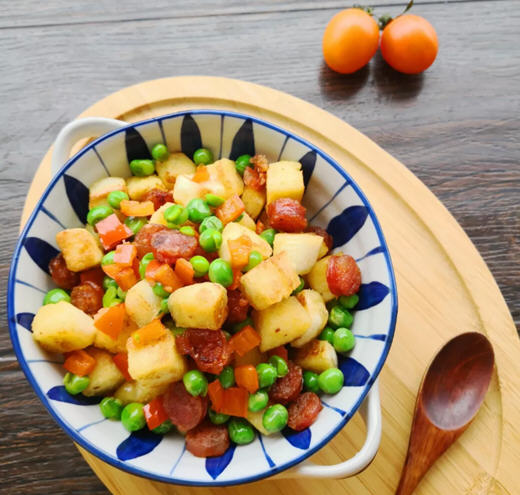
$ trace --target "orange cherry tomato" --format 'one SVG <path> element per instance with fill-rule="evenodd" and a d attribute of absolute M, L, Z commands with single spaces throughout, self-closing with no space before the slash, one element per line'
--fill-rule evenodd
<path fill-rule="evenodd" d="M 353 73 L 367 64 L 377 50 L 379 41 L 379 28 L 377 22 L 366 12 L 358 8 L 350 8 L 340 12 L 331 19 L 324 32 L 322 47 L 325 61 L 332 70 L 345 74 Z"/>
<path fill-rule="evenodd" d="M 434 61 L 438 51 L 438 40 L 436 32 L 432 25 L 425 18 L 411 14 L 405 14 L 394 19 L 384 28 L 381 40 L 381 49 L 382 55 L 386 62 L 397 71 L 408 74 L 415 74 L 425 71 Z"/>

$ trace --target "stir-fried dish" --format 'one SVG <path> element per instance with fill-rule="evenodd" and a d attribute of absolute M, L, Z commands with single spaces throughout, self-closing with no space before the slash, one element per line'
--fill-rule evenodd
<path fill-rule="evenodd" d="M 351 328 L 361 282 L 361 272 L 351 255 L 329 252 L 334 241 L 323 228 L 308 225 L 305 208 L 301 203 L 305 188 L 301 163 L 289 161 L 269 163 L 264 155 L 214 160 L 211 151 L 201 147 L 191 158 L 182 153 L 170 153 L 164 144 L 156 144 L 151 151 L 152 159 L 132 160 L 130 166 L 132 177 L 106 177 L 91 185 L 86 227 L 62 230 L 55 238 L 61 252 L 48 265 L 56 287 L 48 292 L 32 323 L 34 339 L 47 351 L 64 354 L 64 387 L 69 394 L 101 397 L 100 410 L 107 419 L 118 420 L 131 432 L 146 428 L 158 434 L 180 433 L 185 435 L 187 449 L 195 456 L 221 456 L 232 443 L 247 444 L 254 440 L 256 430 L 267 436 L 288 428 L 301 432 L 312 424 L 322 409 L 320 394 L 337 394 L 344 385 L 344 375 L 338 367 L 338 353 L 349 353 L 356 343 Z"/>

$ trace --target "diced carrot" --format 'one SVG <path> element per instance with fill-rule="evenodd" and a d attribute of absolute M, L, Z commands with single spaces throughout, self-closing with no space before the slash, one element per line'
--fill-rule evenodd
<path fill-rule="evenodd" d="M 208 395 L 212 404 L 212 408 L 217 412 L 221 409 L 224 399 L 224 389 L 221 384 L 218 378 L 211 382 L 208 386 Z"/>
<path fill-rule="evenodd" d="M 155 281 L 161 283 L 164 289 L 168 292 L 172 292 L 184 285 L 182 281 L 170 265 L 166 264 L 161 264 L 154 272 L 153 276 Z"/>
<path fill-rule="evenodd" d="M 259 345 L 261 341 L 260 335 L 256 332 L 254 328 L 249 325 L 247 325 L 234 335 L 231 338 L 228 342 L 232 351 L 236 352 L 239 356 L 243 356 L 252 349 Z"/>
<path fill-rule="evenodd" d="M 143 410 L 147 424 L 148 428 L 151 430 L 159 426 L 167 420 L 170 419 L 164 408 L 162 398 L 161 396 L 155 398 L 143 407 Z"/>
<path fill-rule="evenodd" d="M 94 368 L 96 364 L 96 359 L 88 354 L 85 350 L 78 350 L 68 353 L 68 354 L 63 365 L 64 368 L 71 373 L 75 374 L 79 376 L 85 376 L 89 374 Z"/>
<path fill-rule="evenodd" d="M 259 389 L 258 375 L 256 369 L 253 365 L 250 364 L 248 365 L 237 366 L 234 370 L 235 379 L 238 386 L 244 388 L 250 393 L 254 393 Z"/>
<path fill-rule="evenodd" d="M 286 361 L 288 361 L 288 352 L 285 346 L 280 346 L 275 348 L 268 351 L 269 358 L 270 356 L 276 355 L 282 358 Z"/>
<path fill-rule="evenodd" d="M 247 418 L 248 412 L 248 401 L 249 395 L 248 391 L 243 388 L 237 387 L 233 387 L 223 390 L 223 402 L 220 408 L 217 412 L 239 417 Z"/>
<path fill-rule="evenodd" d="M 134 235 L 132 230 L 120 221 L 115 213 L 96 223 L 95 227 L 99 235 L 102 244 L 105 249 L 108 250 L 122 241 Z"/>
<path fill-rule="evenodd" d="M 115 340 L 116 340 L 124 327 L 126 316 L 126 312 L 124 302 L 107 308 L 103 308 L 94 316 L 94 326 L 99 330 Z"/>
<path fill-rule="evenodd" d="M 220 206 L 216 210 L 216 216 L 225 224 L 229 223 L 237 219 L 245 210 L 245 206 L 240 197 L 236 193 L 230 197 Z"/>
<path fill-rule="evenodd" d="M 195 173 L 192 179 L 195 182 L 199 183 L 208 181 L 210 177 L 207 169 L 205 165 L 199 165 L 197 168 Z"/>
<path fill-rule="evenodd" d="M 113 263 L 105 265 L 101 267 L 104 273 L 111 278 L 115 278 L 118 273 L 123 269 L 123 267 L 117 264 Z"/>
<path fill-rule="evenodd" d="M 130 200 L 122 200 L 120 204 L 120 209 L 123 214 L 127 216 L 144 217 L 153 215 L 155 210 L 154 205 L 152 201 L 145 201 L 141 202 Z"/>
<path fill-rule="evenodd" d="M 161 323 L 160 319 L 155 319 L 147 325 L 139 329 L 132 333 L 132 339 L 136 346 L 141 347 L 158 340 L 165 335 L 166 335 L 167 331 L 166 327 Z"/>
<path fill-rule="evenodd" d="M 175 264 L 175 272 L 178 277 L 184 285 L 189 285 L 193 283 L 194 275 L 194 269 L 190 262 L 183 258 L 179 258 Z"/>
<path fill-rule="evenodd" d="M 116 247 L 113 260 L 115 264 L 126 267 L 133 267 L 133 262 L 137 255 L 137 249 L 135 245 L 127 243 L 128 244 L 120 244 Z"/>
<path fill-rule="evenodd" d="M 131 267 L 125 267 L 120 270 L 115 276 L 114 278 L 117 283 L 122 290 L 125 291 L 129 290 L 132 287 L 138 282 L 138 280 L 133 268 Z"/>
<path fill-rule="evenodd" d="M 128 382 L 133 380 L 129 373 L 128 368 L 128 354 L 126 353 L 118 353 L 112 357 L 112 359 L 115 364 Z"/>
<path fill-rule="evenodd" d="M 154 259 L 153 259 L 147 264 L 145 272 L 145 278 L 151 282 L 155 281 L 155 273 L 157 269 L 161 267 L 161 263 L 158 261 Z"/>
<path fill-rule="evenodd" d="M 243 268 L 248 264 L 249 260 L 249 255 L 252 248 L 252 241 L 247 235 L 243 235 L 235 239 L 231 239 L 227 241 L 230 253 L 231 261 L 231 266 L 234 268 Z"/>
<path fill-rule="evenodd" d="M 234 290 L 239 288 L 240 284 L 240 280 L 242 276 L 242 274 L 241 269 L 235 268 L 233 268 L 233 280 L 232 284 L 228 287 L 228 290 Z"/>
<path fill-rule="evenodd" d="M 264 224 L 261 220 L 258 220 L 256 224 L 256 232 L 257 234 L 261 234 L 266 228 Z"/>
<path fill-rule="evenodd" d="M 88 281 L 92 282 L 100 287 L 103 287 L 103 281 L 105 274 L 101 268 L 102 267 L 96 267 L 91 269 L 80 272 L 80 283 L 82 284 Z"/>

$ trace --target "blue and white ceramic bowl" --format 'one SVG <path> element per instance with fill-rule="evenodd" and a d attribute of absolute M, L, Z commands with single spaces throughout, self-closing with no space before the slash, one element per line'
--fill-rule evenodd
<path fill-rule="evenodd" d="M 285 130 L 257 118 L 225 111 L 196 110 L 174 114 L 125 126 L 104 135 L 87 146 L 65 164 L 53 178 L 35 208 L 20 237 L 14 254 L 8 285 L 8 309 L 11 340 L 21 366 L 40 399 L 57 422 L 77 443 L 104 461 L 135 474 L 166 482 L 193 485 L 231 485 L 261 479 L 282 471 L 302 461 L 322 447 L 341 429 L 357 410 L 374 383 L 384 363 L 392 341 L 397 310 L 397 297 L 392 266 L 383 234 L 370 204 L 356 183 L 340 165 L 312 144 Z M 88 186 L 106 175 L 130 176 L 128 161 L 149 156 L 152 144 L 165 141 L 170 150 L 181 150 L 189 156 L 200 146 L 210 148 L 216 157 L 236 158 L 243 154 L 264 153 L 271 162 L 284 159 L 300 161 L 303 167 L 306 189 L 304 201 L 311 224 L 326 227 L 334 239 L 334 248 L 350 254 L 358 261 L 362 274 L 363 284 L 352 330 L 357 338 L 356 347 L 349 356 L 340 358 L 340 366 L 345 376 L 344 388 L 336 396 L 323 396 L 323 409 L 317 421 L 308 429 L 298 433 L 288 431 L 267 437 L 258 436 L 251 445 L 230 448 L 222 457 L 207 459 L 196 458 L 185 450 L 181 435 L 162 436 L 151 433 L 128 433 L 120 423 L 103 419 L 98 405 L 99 399 L 68 395 L 62 385 L 63 373 L 60 356 L 47 354 L 33 341 L 30 325 L 46 291 L 54 287 L 48 272 L 48 261 L 57 254 L 55 235 L 60 230 L 85 224 L 88 207 Z M 331 475 L 342 476 L 364 467 L 359 462 L 357 468 L 331 471 Z M 372 436 L 372 457 L 379 441 L 377 431 Z M 77 132 L 69 132 L 66 139 L 78 138 Z M 62 135 L 56 144 L 57 149 L 64 147 Z M 301 472 L 311 476 L 323 474 Z M 85 127 L 92 131 L 92 122 Z"/>

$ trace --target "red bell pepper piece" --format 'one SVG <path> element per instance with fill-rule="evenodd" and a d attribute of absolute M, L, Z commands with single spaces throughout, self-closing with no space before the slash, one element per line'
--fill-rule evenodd
<path fill-rule="evenodd" d="M 96 359 L 88 354 L 85 350 L 76 350 L 68 353 L 63 366 L 68 372 L 75 374 L 79 376 L 85 376 L 89 374 L 94 368 L 96 364 Z"/>
<path fill-rule="evenodd" d="M 113 261 L 120 266 L 131 267 L 133 266 L 133 262 L 137 255 L 137 249 L 135 245 L 131 244 L 119 244 L 116 248 Z"/>
<path fill-rule="evenodd" d="M 164 408 L 161 395 L 160 397 L 157 397 L 144 406 L 143 409 L 148 428 L 151 430 L 159 426 L 167 420 L 170 419 Z"/>
<path fill-rule="evenodd" d="M 118 353 L 112 357 L 112 359 L 115 365 L 116 365 L 127 381 L 132 381 L 133 379 L 130 375 L 128 369 L 128 354 L 126 353 Z"/>
<path fill-rule="evenodd" d="M 114 246 L 124 240 L 134 235 L 132 230 L 120 221 L 116 214 L 112 214 L 96 223 L 95 227 L 99 235 L 102 244 L 106 251 Z"/>
<path fill-rule="evenodd" d="M 248 364 L 250 365 L 245 365 L 237 366 L 234 370 L 234 374 L 237 385 L 245 389 L 250 393 L 254 393 L 258 390 L 259 386 L 258 376 L 255 366 Z"/>
<path fill-rule="evenodd" d="M 126 316 L 126 312 L 124 302 L 108 308 L 103 308 L 94 316 L 94 325 L 96 328 L 110 337 L 114 340 L 116 340 L 124 327 Z"/>
<path fill-rule="evenodd" d="M 232 336 L 229 342 L 230 347 L 232 351 L 236 352 L 239 356 L 243 356 L 252 349 L 258 346 L 261 342 L 261 338 L 259 334 L 249 325 L 247 325 L 238 332 Z"/>

